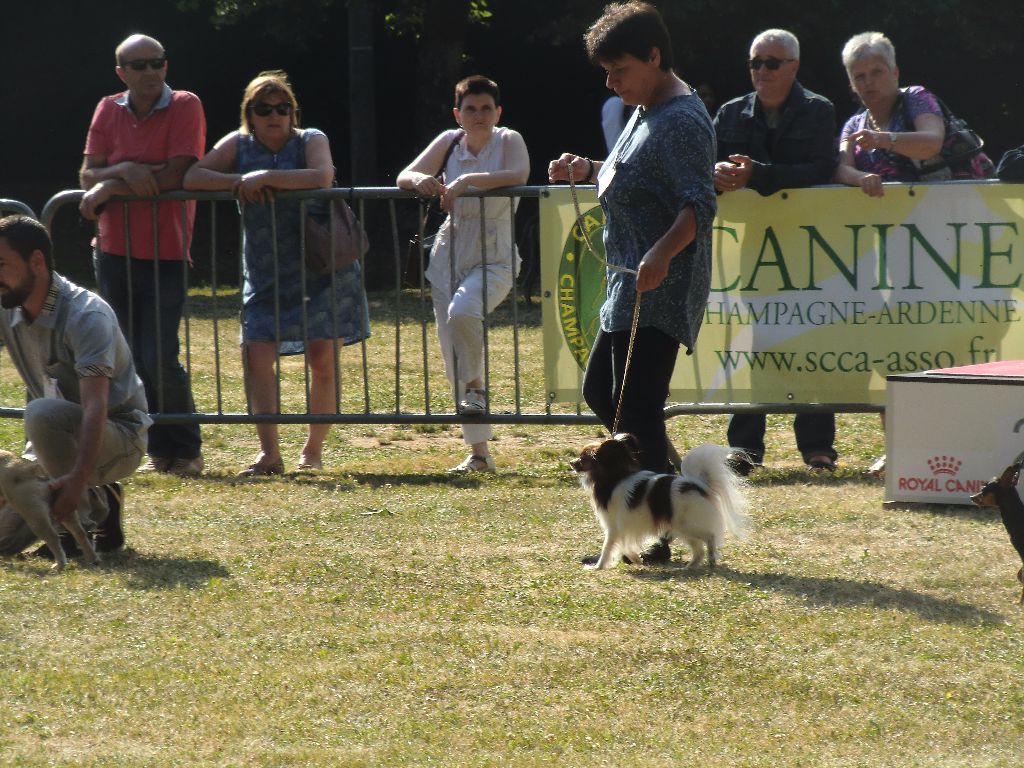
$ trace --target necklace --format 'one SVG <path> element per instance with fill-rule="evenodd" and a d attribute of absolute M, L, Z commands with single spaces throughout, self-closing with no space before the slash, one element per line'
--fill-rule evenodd
<path fill-rule="evenodd" d="M 865 122 L 868 128 L 875 131 L 882 132 L 884 130 L 879 124 L 874 117 L 870 110 L 867 110 L 866 115 Z"/>

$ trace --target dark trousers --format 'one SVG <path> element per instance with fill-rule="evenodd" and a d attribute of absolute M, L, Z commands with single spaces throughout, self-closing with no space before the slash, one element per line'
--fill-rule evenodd
<path fill-rule="evenodd" d="M 838 456 L 833 447 L 835 436 L 835 416 L 831 413 L 796 414 L 793 425 L 797 446 L 805 462 L 816 455 L 826 455 L 834 461 Z M 766 418 L 764 414 L 734 414 L 730 421 L 727 434 L 730 447 L 741 448 L 751 456 L 755 463 L 762 463 L 765 451 Z"/>
<path fill-rule="evenodd" d="M 178 331 L 184 306 L 185 278 L 182 262 L 129 259 L 123 256 L 97 251 L 94 256 L 94 265 L 99 292 L 114 310 L 121 328 L 129 342 L 137 372 L 144 385 L 149 408 L 152 413 L 193 413 L 195 409 L 188 374 L 179 361 Z M 195 424 L 152 425 L 148 438 L 148 452 L 151 457 L 194 459 L 200 455 L 201 439 L 199 426 Z"/>
<path fill-rule="evenodd" d="M 667 472 L 668 464 L 664 409 L 669 392 L 669 385 L 679 349 L 679 342 L 654 327 L 644 327 L 637 330 L 629 371 L 626 376 L 623 402 L 618 431 L 630 433 L 637 437 L 642 449 L 642 468 L 657 472 Z M 600 330 L 592 348 L 583 383 L 583 398 L 606 427 L 611 432 L 622 385 L 630 335 L 629 331 L 607 332 Z"/>

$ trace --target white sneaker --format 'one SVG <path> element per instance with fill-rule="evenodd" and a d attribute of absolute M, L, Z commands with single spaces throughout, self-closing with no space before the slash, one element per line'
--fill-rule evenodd
<path fill-rule="evenodd" d="M 884 454 L 872 464 L 864 473 L 865 476 L 870 477 L 884 479 L 886 467 L 886 457 Z"/>
<path fill-rule="evenodd" d="M 458 465 L 449 469 L 447 472 L 461 474 L 476 472 L 491 473 L 496 473 L 496 466 L 492 455 L 482 456 L 471 454 Z"/>
<path fill-rule="evenodd" d="M 486 390 L 482 389 L 467 388 L 464 398 L 459 402 L 459 411 L 462 415 L 469 416 L 480 416 L 484 414 L 486 410 Z"/>

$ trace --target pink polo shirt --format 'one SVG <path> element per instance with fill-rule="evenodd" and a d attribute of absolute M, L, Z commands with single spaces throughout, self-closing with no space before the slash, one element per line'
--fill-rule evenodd
<path fill-rule="evenodd" d="M 126 161 L 159 165 L 176 156 L 201 158 L 204 153 L 206 133 L 205 117 L 199 97 L 187 91 L 172 91 L 165 85 L 164 93 L 151 113 L 140 120 L 128 106 L 127 92 L 106 97 L 97 105 L 87 136 L 85 154 L 104 156 L 108 167 Z M 195 202 L 165 201 L 157 205 L 160 260 L 180 260 L 185 256 L 191 239 L 195 213 Z M 154 241 L 152 229 L 152 205 L 148 202 L 127 203 L 130 233 L 130 256 L 150 260 L 154 258 Z M 99 217 L 98 249 L 112 254 L 127 255 L 124 226 L 124 203 L 110 202 Z M 182 236 L 182 209 L 187 213 L 186 242 Z"/>

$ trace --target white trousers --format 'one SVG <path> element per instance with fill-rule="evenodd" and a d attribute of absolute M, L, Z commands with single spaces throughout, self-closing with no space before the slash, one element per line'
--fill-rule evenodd
<path fill-rule="evenodd" d="M 82 416 L 82 407 L 76 403 L 52 398 L 37 398 L 26 405 L 24 421 L 25 437 L 31 442 L 33 451 L 39 463 L 52 479 L 66 474 L 73 468 L 78 451 L 78 437 Z M 125 478 L 139 466 L 146 449 L 146 441 L 125 426 L 108 419 L 101 443 L 95 473 L 89 480 L 89 486 L 101 485 Z M 0 555 L 9 556 L 16 554 L 38 539 L 20 516 L 7 504 L 0 508 Z M 103 522 L 107 514 L 106 496 L 90 486 L 79 503 L 78 511 L 84 527 L 88 530 Z"/>
<path fill-rule="evenodd" d="M 484 289 L 484 267 L 473 268 L 454 288 L 432 284 L 432 296 L 438 336 L 447 378 L 456 395 L 456 406 L 465 391 L 465 383 L 484 375 L 483 345 Z M 489 264 L 486 269 L 486 313 L 492 312 L 510 292 L 514 278 L 511 266 Z M 494 436 L 491 424 L 463 423 L 463 439 L 469 445 L 489 440 Z M 458 382 L 454 382 L 457 370 Z"/>

